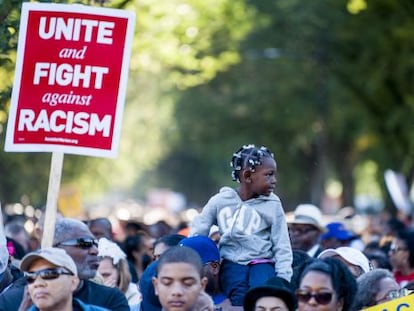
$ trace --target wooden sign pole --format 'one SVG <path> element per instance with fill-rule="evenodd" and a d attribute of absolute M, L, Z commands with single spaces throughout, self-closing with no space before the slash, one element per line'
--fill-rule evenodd
<path fill-rule="evenodd" d="M 46 207 L 44 222 L 41 245 L 42 248 L 49 247 L 53 246 L 54 233 L 57 213 L 57 205 L 59 193 L 62 171 L 64 154 L 61 152 L 53 152 L 52 155 L 50 172 L 48 189 Z"/>

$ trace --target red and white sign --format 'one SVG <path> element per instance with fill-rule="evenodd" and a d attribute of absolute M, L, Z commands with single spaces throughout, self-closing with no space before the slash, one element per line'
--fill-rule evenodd
<path fill-rule="evenodd" d="M 5 146 L 5 151 L 17 151 L 58 152 L 107 157 L 115 157 L 118 149 L 125 98 L 130 56 L 135 23 L 135 14 L 129 11 L 72 4 L 34 3 L 23 3 L 21 18 L 15 76 Z"/>

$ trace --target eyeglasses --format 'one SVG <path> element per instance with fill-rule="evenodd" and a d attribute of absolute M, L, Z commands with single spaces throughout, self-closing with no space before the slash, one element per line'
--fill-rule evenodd
<path fill-rule="evenodd" d="M 68 271 L 67 271 L 63 268 L 52 268 L 48 269 L 44 269 L 34 272 L 25 272 L 24 275 L 28 284 L 30 284 L 34 283 L 37 277 L 38 276 L 39 276 L 44 280 L 52 280 L 56 279 L 61 275 L 72 275 L 74 274 Z"/>
<path fill-rule="evenodd" d="M 73 246 L 84 249 L 89 249 L 93 247 L 93 246 L 98 247 L 98 240 L 91 238 L 77 238 L 79 239 L 74 239 L 58 243 L 54 246 L 60 246 L 58 245 L 65 246 Z"/>
<path fill-rule="evenodd" d="M 317 303 L 321 305 L 326 305 L 328 304 L 332 301 L 333 293 L 329 292 L 326 292 L 312 293 L 308 291 L 302 290 L 297 290 L 295 293 L 297 298 L 299 302 L 306 303 L 307 303 L 312 299 L 310 298 L 314 298 Z"/>
<path fill-rule="evenodd" d="M 391 247 L 389 250 L 390 253 L 396 253 L 400 251 L 404 251 L 408 249 L 404 247 Z"/>
<path fill-rule="evenodd" d="M 380 303 L 381 302 L 388 301 L 402 297 L 406 296 L 411 292 L 406 288 L 402 288 L 399 290 L 393 290 L 387 293 L 383 298 L 376 300 L 376 304 Z"/>
<path fill-rule="evenodd" d="M 289 230 L 289 232 L 300 234 L 306 234 L 313 231 L 318 231 L 316 228 L 312 227 L 296 227 L 292 226 L 288 228 Z"/>

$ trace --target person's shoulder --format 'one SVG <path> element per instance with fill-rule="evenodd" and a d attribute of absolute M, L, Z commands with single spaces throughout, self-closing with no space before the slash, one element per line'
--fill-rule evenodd
<path fill-rule="evenodd" d="M 267 208 L 271 207 L 275 209 L 283 209 L 283 207 L 280 199 L 276 194 L 272 193 L 269 196 L 261 195 L 253 199 L 249 200 L 249 202 L 252 206 L 256 206 L 259 208 Z"/>
<path fill-rule="evenodd" d="M 145 269 L 143 273 L 143 275 L 147 275 L 151 277 L 155 275 L 156 275 L 157 265 L 158 267 L 158 261 L 154 261 L 148 265 Z M 140 280 L 141 281 L 142 277 Z"/>
<path fill-rule="evenodd" d="M 21 300 L 22 295 L 23 297 L 24 288 L 26 284 L 26 281 L 24 277 L 21 277 L 13 282 L 8 288 L 1 293 L 0 297 L 4 298 L 7 300 L 14 300 L 18 299 L 20 302 Z"/>
<path fill-rule="evenodd" d="M 22 276 L 16 279 L 15 278 L 12 284 L 12 288 L 23 288 L 25 287 L 27 283 L 25 277 L 23 277 L 23 274 Z"/>
<path fill-rule="evenodd" d="M 266 201 L 270 202 L 274 204 L 276 203 L 277 204 L 281 204 L 281 200 L 280 200 L 279 196 L 273 193 L 269 193 L 271 194 L 267 196 L 261 196 L 259 197 Z"/>
<path fill-rule="evenodd" d="M 0 311 L 7 311 L 18 310 L 18 309 L 23 298 L 24 288 L 26 284 L 26 280 L 22 277 L 14 281 L 10 287 L 9 287 L 1 293 L 0 298 Z"/>
<path fill-rule="evenodd" d="M 155 293 L 154 287 L 152 281 L 152 277 L 156 275 L 156 270 L 158 265 L 158 261 L 155 261 L 149 265 L 144 271 L 141 277 L 139 284 L 139 289 L 141 293 L 142 297 L 141 308 L 143 310 L 161 310 L 161 305 L 159 301 L 158 297 Z"/>
<path fill-rule="evenodd" d="M 141 293 L 139 291 L 137 285 L 133 283 L 129 283 L 127 291 L 126 290 L 125 295 L 128 301 L 129 305 L 131 305 L 138 304 L 142 299 Z"/>
<path fill-rule="evenodd" d="M 84 284 L 79 290 L 75 292 L 75 298 L 79 299 L 85 303 L 92 303 L 101 307 L 107 308 L 111 310 L 129 310 L 128 304 L 127 300 L 125 296 L 118 288 L 110 287 L 105 286 L 94 282 L 89 280 L 83 280 Z"/>
<path fill-rule="evenodd" d="M 99 292 L 103 294 L 104 295 L 108 295 L 112 294 L 113 295 L 117 295 L 119 294 L 124 295 L 119 289 L 115 287 L 111 287 L 96 283 L 96 282 L 89 280 L 84 280 L 84 287 L 87 287 L 90 291 Z"/>
<path fill-rule="evenodd" d="M 152 279 L 155 275 L 156 277 L 157 271 L 158 261 L 154 261 L 145 269 L 140 279 L 139 283 L 139 287 L 142 293 L 148 294 L 145 292 L 148 290 L 149 286 L 152 286 Z"/>
<path fill-rule="evenodd" d="M 231 199 L 231 200 L 239 198 L 238 194 L 236 190 L 230 187 L 226 186 L 220 188 L 219 192 L 213 195 L 210 199 L 210 201 L 224 200 Z"/>

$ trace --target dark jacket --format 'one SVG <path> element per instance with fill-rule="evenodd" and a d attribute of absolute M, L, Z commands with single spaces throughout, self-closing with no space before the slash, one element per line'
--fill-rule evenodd
<path fill-rule="evenodd" d="M 81 301 L 77 299 L 73 299 L 73 310 L 76 311 L 111 311 L 108 309 L 104 308 L 94 305 L 82 303 Z M 29 311 L 38 311 L 39 309 L 35 306 L 34 305 L 27 310 Z"/>
<path fill-rule="evenodd" d="M 5 292 L 12 286 L 13 282 L 22 277 L 24 275 L 17 268 L 12 265 L 9 264 L 4 272 L 1 277 L 0 284 L 0 295 L 4 292 Z"/>
<path fill-rule="evenodd" d="M 142 295 L 141 307 L 141 311 L 161 311 L 162 307 L 159 301 L 158 297 L 155 293 L 154 287 L 152 282 L 152 278 L 157 274 L 156 272 L 158 264 L 158 261 L 155 261 L 149 265 L 144 271 L 142 275 L 139 283 L 139 287 Z"/>

